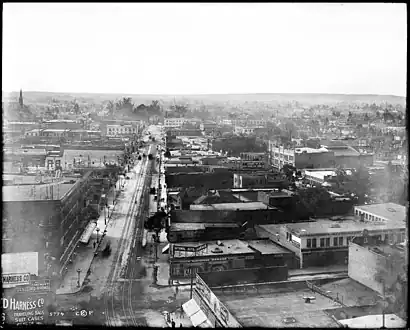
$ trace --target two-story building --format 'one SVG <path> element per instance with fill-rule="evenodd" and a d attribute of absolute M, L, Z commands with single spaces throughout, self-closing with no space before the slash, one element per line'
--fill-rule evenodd
<path fill-rule="evenodd" d="M 60 138 L 64 137 L 65 138 L 69 136 L 70 129 L 45 129 L 41 131 L 39 135 L 43 137 L 56 137 Z"/>
<path fill-rule="evenodd" d="M 363 216 L 366 221 L 376 222 L 391 223 L 405 223 L 407 220 L 407 213 L 408 211 L 406 207 L 395 203 L 384 203 L 380 204 L 373 204 L 354 206 L 354 214 L 357 216 Z"/>
<path fill-rule="evenodd" d="M 271 160 L 274 167 L 280 169 L 286 164 L 293 166 L 299 169 L 308 168 L 319 168 L 334 167 L 334 155 L 324 148 L 315 149 L 313 148 L 305 147 L 288 149 L 281 146 L 277 147 L 270 141 Z"/>
<path fill-rule="evenodd" d="M 164 121 L 164 126 L 167 128 L 178 127 L 182 127 L 185 122 L 185 118 L 165 118 Z"/>
<path fill-rule="evenodd" d="M 127 137 L 132 136 L 138 134 L 138 127 L 131 124 L 108 124 L 106 127 L 106 135 L 112 137 L 117 137 L 122 136 L 122 137 L 126 136 Z"/>
<path fill-rule="evenodd" d="M 206 134 L 210 134 L 216 131 L 218 127 L 218 124 L 212 121 L 207 121 L 202 123 L 201 123 L 200 127 L 202 131 Z"/>
<path fill-rule="evenodd" d="M 286 248 L 295 253 L 295 256 L 301 268 L 313 266 L 322 266 L 334 264 L 343 264 L 347 263 L 348 251 L 349 242 L 354 239 L 365 242 L 371 237 L 380 241 L 402 242 L 405 236 L 406 228 L 404 224 L 401 225 L 388 223 L 371 223 L 346 217 L 347 220 L 335 221 L 329 219 L 325 219 L 311 222 L 306 222 L 278 225 L 260 225 L 256 227 L 259 237 L 269 238 L 274 242 Z"/>
<path fill-rule="evenodd" d="M 274 143 L 270 142 L 270 146 L 272 165 L 277 168 L 282 168 L 286 163 L 297 168 L 297 169 L 314 168 L 335 168 L 337 165 L 345 168 L 357 168 L 362 165 L 365 166 L 373 165 L 373 154 L 365 153 L 363 154 L 351 147 L 346 145 L 330 146 L 322 146 L 319 148 L 299 147 L 290 149 L 279 146 L 275 146 Z"/>
<path fill-rule="evenodd" d="M 239 126 L 235 126 L 234 131 L 235 134 L 239 134 L 250 135 L 254 133 L 255 131 L 255 130 L 259 128 L 259 126 L 245 126 L 247 127 Z"/>
<path fill-rule="evenodd" d="M 268 154 L 263 152 L 244 152 L 240 153 L 240 168 L 238 169 L 248 170 L 265 169 L 269 168 L 269 163 Z"/>

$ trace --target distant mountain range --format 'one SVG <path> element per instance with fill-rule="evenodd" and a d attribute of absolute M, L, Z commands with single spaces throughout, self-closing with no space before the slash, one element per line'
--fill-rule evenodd
<path fill-rule="evenodd" d="M 283 103 L 295 101 L 303 105 L 320 104 L 351 103 L 376 103 L 387 102 L 391 104 L 400 104 L 404 106 L 406 102 L 406 98 L 401 96 L 388 95 L 356 94 L 319 94 L 297 93 L 269 93 L 235 94 L 207 94 L 185 95 L 150 94 L 104 93 L 63 93 L 27 91 L 23 91 L 24 99 L 30 102 L 43 102 L 50 98 L 55 98 L 59 100 L 66 100 L 81 99 L 87 101 L 98 103 L 107 100 L 111 100 L 120 98 L 124 96 L 131 97 L 135 103 L 151 102 L 151 100 L 160 99 L 164 101 L 180 100 L 191 101 L 203 100 L 205 102 L 231 102 L 236 103 L 255 102 L 264 102 Z M 3 97 L 18 97 L 18 92 L 7 93 L 2 92 Z"/>

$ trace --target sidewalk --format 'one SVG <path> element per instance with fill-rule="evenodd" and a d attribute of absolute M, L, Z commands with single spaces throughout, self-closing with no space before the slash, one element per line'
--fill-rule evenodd
<path fill-rule="evenodd" d="M 108 205 L 110 206 L 109 211 L 102 211 L 99 217 L 96 221 L 99 229 L 98 236 L 99 244 L 94 248 L 93 243 L 97 241 L 97 230 L 95 229 L 87 246 L 77 241 L 75 249 L 71 256 L 72 262 L 66 265 L 67 271 L 60 283 L 59 288 L 55 291 L 58 295 L 75 293 L 80 291 L 95 256 L 95 253 L 103 243 L 103 239 L 100 238 L 104 236 L 104 232 L 108 226 L 112 214 L 118 201 L 114 200 L 113 189 L 111 189 L 108 194 Z M 121 191 L 118 188 L 118 182 L 116 185 L 116 192 L 117 198 Z M 80 273 L 77 272 L 81 269 Z M 77 284 L 79 279 L 79 285 Z"/>
<path fill-rule="evenodd" d="M 179 307 L 176 311 L 169 313 L 165 314 L 164 317 L 166 322 L 169 327 L 172 327 L 172 319 L 175 323 L 175 327 L 178 328 L 182 323 L 182 327 L 193 327 L 193 325 L 190 319 L 185 313 L 182 309 L 182 307 Z"/>

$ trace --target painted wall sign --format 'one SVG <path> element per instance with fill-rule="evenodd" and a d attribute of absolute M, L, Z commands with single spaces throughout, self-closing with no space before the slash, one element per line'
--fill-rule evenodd
<path fill-rule="evenodd" d="M 51 291 L 50 280 L 44 280 L 40 281 L 30 281 L 29 285 L 19 286 L 16 290 L 16 292 L 21 293 L 47 293 Z"/>
<path fill-rule="evenodd" d="M 6 323 L 8 324 L 17 325 L 44 324 L 45 308 L 45 298 L 28 298 L 25 300 L 18 300 L 14 298 L 2 298 L 2 306 L 5 313 Z"/>

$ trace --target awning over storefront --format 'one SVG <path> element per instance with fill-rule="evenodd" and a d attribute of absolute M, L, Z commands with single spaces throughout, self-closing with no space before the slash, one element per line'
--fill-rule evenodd
<path fill-rule="evenodd" d="M 170 248 L 170 244 L 168 244 L 162 249 L 162 253 L 165 254 L 167 254 L 168 253 Z"/>
<path fill-rule="evenodd" d="M 192 299 L 182 305 L 182 307 L 184 311 L 187 315 L 189 317 L 196 313 L 200 310 L 200 308 L 197 304 L 194 299 Z"/>
<path fill-rule="evenodd" d="M 182 305 L 182 307 L 184 311 L 190 319 L 194 327 L 198 327 L 205 328 L 212 327 L 212 325 L 210 321 L 209 321 L 207 317 L 197 304 L 194 299 L 189 300 L 189 301 Z"/>
<path fill-rule="evenodd" d="M 82 235 L 80 238 L 80 242 L 84 244 L 88 244 L 89 241 L 94 230 L 97 226 L 98 225 L 94 222 L 90 222 L 87 226 Z"/>

